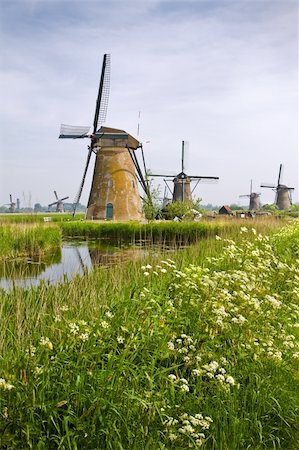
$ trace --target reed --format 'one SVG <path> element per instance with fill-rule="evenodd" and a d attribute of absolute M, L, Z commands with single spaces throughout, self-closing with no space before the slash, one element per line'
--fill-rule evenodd
<path fill-rule="evenodd" d="M 34 225 L 6 224 L 0 226 L 0 259 L 15 258 L 15 257 L 40 255 L 52 249 L 61 245 L 61 233 L 58 227 L 43 225 Z"/>
<path fill-rule="evenodd" d="M 248 224 L 255 227 L 259 230 L 270 229 L 276 229 L 282 226 L 284 221 L 278 219 L 269 218 L 265 219 L 243 221 L 239 219 L 231 220 L 222 220 L 195 222 L 175 222 L 171 221 L 157 222 L 153 222 L 145 224 L 137 222 L 129 222 L 119 223 L 107 222 L 103 223 L 85 222 L 64 222 L 59 224 L 64 238 L 104 239 L 108 239 L 119 242 L 129 242 L 133 243 L 138 242 L 163 243 L 186 245 L 196 242 L 201 239 L 221 233 L 233 233 L 237 234 L 241 225 Z"/>

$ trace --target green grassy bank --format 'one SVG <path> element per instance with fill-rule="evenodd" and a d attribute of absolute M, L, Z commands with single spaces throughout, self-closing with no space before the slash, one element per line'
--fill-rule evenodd
<path fill-rule="evenodd" d="M 283 224 L 284 220 L 269 218 L 254 221 L 250 219 L 245 221 L 240 222 L 240 219 L 235 219 L 194 222 L 176 222 L 170 221 L 145 223 L 133 222 L 116 223 L 110 222 L 99 223 L 91 222 L 64 222 L 59 224 L 64 238 L 103 239 L 108 239 L 120 242 L 145 242 L 181 244 L 190 244 L 207 237 L 214 236 L 219 233 L 237 233 L 242 224 L 248 224 L 255 227 L 259 230 L 272 229 L 280 228 Z"/>
<path fill-rule="evenodd" d="M 27 223 L 43 223 L 45 220 L 46 217 L 46 222 L 49 218 L 51 222 L 56 222 L 84 220 L 83 219 L 85 215 L 84 213 L 77 213 L 74 219 L 73 214 L 63 213 L 50 213 L 44 212 L 46 213 L 38 213 L 26 214 L 20 213 L 14 214 L 12 213 L 0 214 L 0 224 L 11 223 L 18 223 L 22 224 Z"/>
<path fill-rule="evenodd" d="M 298 440 L 298 394 L 297 385 L 299 291 L 298 254 L 298 225 L 293 224 L 273 235 L 272 231 L 263 235 L 254 229 L 243 226 L 229 238 L 209 238 L 169 258 L 147 260 L 142 266 L 132 263 L 107 270 L 100 269 L 63 285 L 53 286 L 42 285 L 27 291 L 16 288 L 10 293 L 1 292 L 0 314 L 2 318 L 0 336 L 0 449 L 121 449 L 126 450 L 157 449 L 217 449 L 221 450 L 260 449 L 296 449 Z"/>
<path fill-rule="evenodd" d="M 50 250 L 61 245 L 61 233 L 59 227 L 50 227 L 42 225 L 25 225 L 7 224 L 5 225 L 0 225 L 0 260 L 11 258 L 26 256 L 41 255 Z"/>

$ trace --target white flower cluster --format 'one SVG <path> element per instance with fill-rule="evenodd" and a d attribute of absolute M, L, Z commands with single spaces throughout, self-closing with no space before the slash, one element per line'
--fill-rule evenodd
<path fill-rule="evenodd" d="M 165 432 L 167 437 L 171 442 L 175 441 L 176 445 L 186 445 L 188 441 L 192 440 L 195 444 L 195 448 L 199 448 L 203 445 L 206 438 L 206 433 L 209 429 L 213 421 L 210 416 L 204 416 L 199 413 L 193 415 L 184 413 L 177 418 L 169 417 L 165 420 L 163 424 L 165 428 Z"/>
<path fill-rule="evenodd" d="M 156 276 L 167 273 L 168 272 L 168 268 L 175 269 L 176 267 L 175 263 L 172 259 L 167 259 L 165 260 L 160 261 L 160 264 L 157 264 L 154 268 L 153 266 L 149 264 L 141 266 L 141 270 L 143 271 L 144 276 L 148 277 L 151 273 Z"/>
<path fill-rule="evenodd" d="M 202 377 L 210 380 L 214 380 L 218 382 L 226 389 L 227 389 L 231 386 L 235 385 L 235 380 L 232 376 L 227 374 L 225 368 L 220 366 L 220 364 L 216 361 L 211 361 L 210 363 L 202 365 L 201 369 L 192 369 L 192 375 L 196 377 L 202 376 Z M 222 358 L 222 364 L 225 366 L 226 362 L 225 358 Z"/>
<path fill-rule="evenodd" d="M 0 378 L 0 389 L 7 390 L 9 391 L 15 388 L 16 387 L 6 381 L 4 378 Z"/>
<path fill-rule="evenodd" d="M 189 366 L 200 361 L 201 361 L 201 356 L 197 354 L 196 341 L 192 337 L 184 333 L 177 337 L 174 336 L 173 340 L 168 342 L 167 345 L 168 349 L 172 352 L 177 356 L 180 356 L 183 360 L 186 366 Z"/>
<path fill-rule="evenodd" d="M 40 339 L 40 344 L 43 348 L 44 347 L 49 350 L 53 350 L 53 345 L 49 338 L 47 337 L 43 337 L 43 335 Z"/>

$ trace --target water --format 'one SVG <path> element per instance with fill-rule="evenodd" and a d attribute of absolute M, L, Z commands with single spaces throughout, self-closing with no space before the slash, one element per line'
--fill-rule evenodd
<path fill-rule="evenodd" d="M 0 265 L 0 288 L 10 291 L 14 286 L 20 286 L 24 288 L 29 288 L 37 285 L 42 281 L 50 284 L 54 284 L 68 280 L 77 275 L 82 275 L 91 270 L 96 266 L 101 266 L 108 267 L 118 263 L 141 258 L 149 254 L 149 251 L 141 247 L 119 247 L 107 246 L 86 242 L 78 243 L 64 243 L 61 248 L 45 260 L 30 260 L 20 259 L 12 261 L 6 261 Z"/>

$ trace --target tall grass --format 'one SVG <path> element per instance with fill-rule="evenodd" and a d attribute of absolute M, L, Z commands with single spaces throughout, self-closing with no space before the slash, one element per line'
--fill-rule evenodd
<path fill-rule="evenodd" d="M 290 244 L 298 234 L 298 228 L 290 228 L 270 238 L 242 226 L 241 232 L 232 239 L 211 237 L 185 251 L 179 252 L 169 259 L 147 261 L 143 267 L 133 263 L 108 270 L 100 269 L 63 285 L 51 286 L 44 284 L 30 290 L 15 289 L 11 294 L 3 292 L 0 307 L 1 321 L 0 344 L 2 356 L 0 360 L 0 444 L 2 449 L 178 449 L 197 448 L 227 450 L 254 449 L 296 449 L 298 440 L 298 410 L 295 367 L 298 352 L 295 336 L 298 313 L 299 275 L 295 262 L 297 247 L 285 254 L 279 242 Z"/>
<path fill-rule="evenodd" d="M 41 225 L 23 225 L 8 224 L 0 226 L 0 259 L 13 258 L 20 256 L 29 256 L 42 254 L 50 249 L 61 245 L 61 233 L 59 229 L 60 228 Z"/>
<path fill-rule="evenodd" d="M 65 222 L 59 224 L 64 237 L 69 238 L 104 239 L 109 239 L 120 242 L 134 242 L 139 241 L 164 243 L 163 242 L 182 244 L 190 244 L 209 236 L 214 236 L 218 233 L 235 232 L 236 234 L 243 223 L 238 220 L 222 220 L 195 222 L 175 222 L 171 221 L 159 222 L 153 222 L 146 224 L 135 222 L 114 223 L 112 222 L 103 223 L 83 222 L 73 222 L 69 223 Z M 250 220 L 244 222 L 261 229 L 276 229 L 282 226 L 283 222 L 275 218 L 268 218 L 255 221 Z"/>

